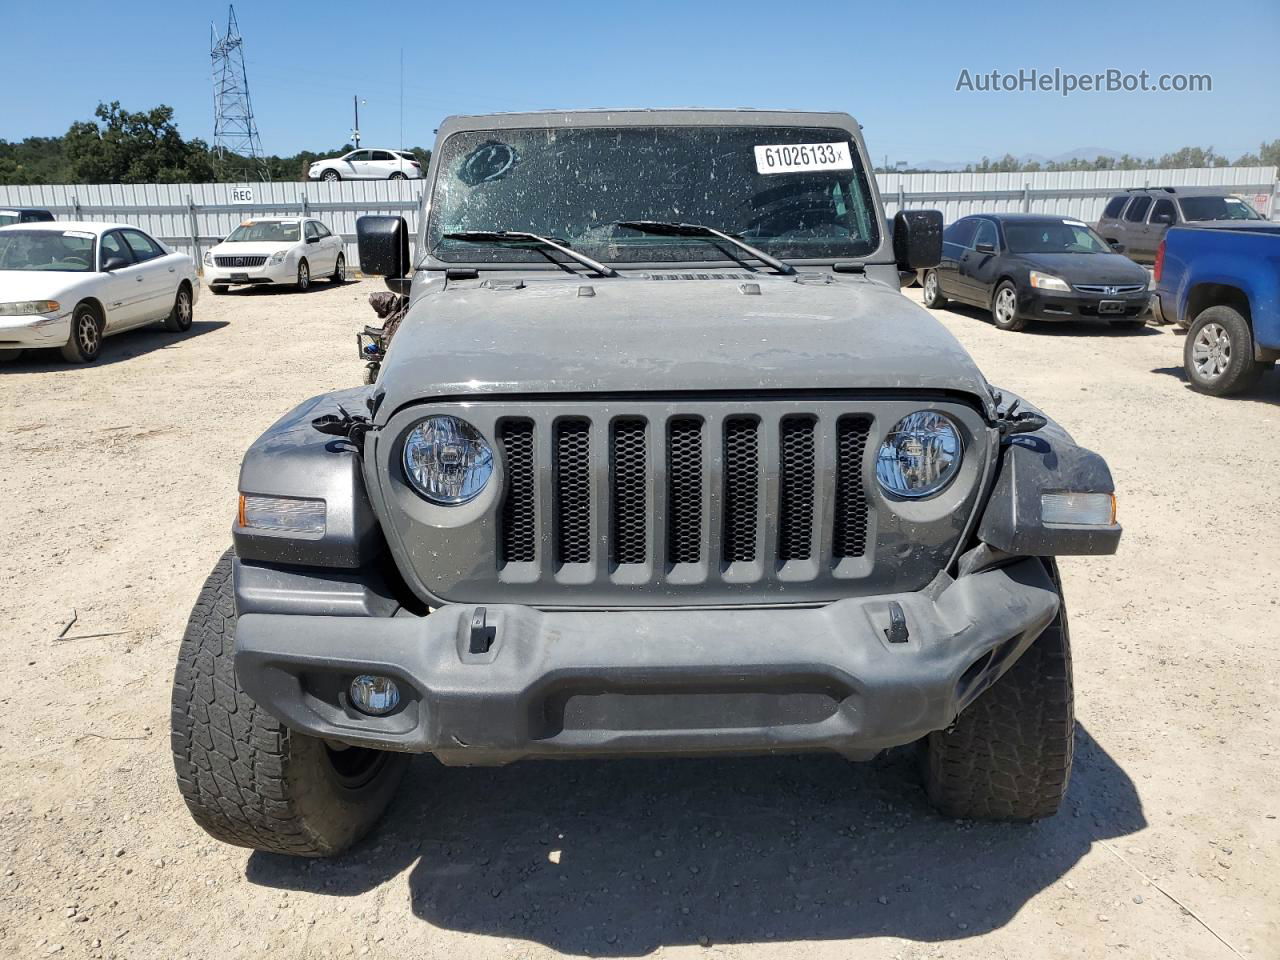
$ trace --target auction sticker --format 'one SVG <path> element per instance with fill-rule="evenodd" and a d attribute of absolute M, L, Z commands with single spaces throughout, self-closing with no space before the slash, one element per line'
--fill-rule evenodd
<path fill-rule="evenodd" d="M 852 161 L 848 142 L 827 143 L 760 145 L 754 147 L 757 170 L 759 174 L 772 174 L 824 170 L 852 170 Z"/>

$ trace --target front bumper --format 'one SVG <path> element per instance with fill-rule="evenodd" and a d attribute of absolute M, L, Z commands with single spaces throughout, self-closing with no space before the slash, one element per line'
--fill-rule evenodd
<path fill-rule="evenodd" d="M 57 316 L 40 316 L 0 317 L 0 349 L 36 349 L 62 346 L 70 340 L 71 311 Z"/>
<path fill-rule="evenodd" d="M 1030 288 L 1019 292 L 1019 315 L 1029 319 L 1045 321 L 1058 321 L 1088 319 L 1109 321 L 1138 319 L 1147 309 L 1152 296 L 1148 292 L 1110 297 L 1076 292 L 1065 293 Z M 1105 312 L 1104 304 L 1122 304 L 1117 312 Z"/>
<path fill-rule="evenodd" d="M 840 600 L 820 608 L 551 612 L 516 605 L 445 605 L 425 617 L 350 617 L 241 612 L 236 634 L 236 669 L 242 687 L 259 705 L 291 728 L 318 737 L 389 750 L 433 753 L 445 763 L 487 765 L 534 757 L 829 750 L 859 760 L 948 726 L 962 709 L 1004 672 L 1055 617 L 1060 595 L 1039 559 L 1028 560 L 963 577 L 933 591 Z M 401 689 L 401 705 L 387 717 L 367 717 L 350 706 L 345 693 L 353 676 L 365 673 L 392 676 Z M 901 605 L 909 636 L 905 642 L 889 641 L 890 602 Z"/>
<path fill-rule="evenodd" d="M 278 264 L 249 267 L 225 267 L 204 265 L 204 280 L 210 285 L 253 285 L 296 282 L 296 267 L 286 260 Z"/>

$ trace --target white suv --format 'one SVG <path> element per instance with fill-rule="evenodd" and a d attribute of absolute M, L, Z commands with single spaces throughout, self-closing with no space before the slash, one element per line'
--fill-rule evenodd
<path fill-rule="evenodd" d="M 419 162 L 411 152 L 402 150 L 378 149 L 356 149 L 340 157 L 324 158 L 313 162 L 308 171 L 308 178 L 313 180 L 334 181 L 342 180 L 421 179 L 424 173 Z"/>

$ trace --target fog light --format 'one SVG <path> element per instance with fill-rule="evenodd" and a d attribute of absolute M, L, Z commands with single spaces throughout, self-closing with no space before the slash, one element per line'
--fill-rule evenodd
<path fill-rule="evenodd" d="M 1041 495 L 1041 519 L 1044 524 L 1110 526 L 1116 524 L 1116 504 L 1114 494 L 1106 493 L 1064 493 L 1045 493 Z"/>
<path fill-rule="evenodd" d="M 379 716 L 387 714 L 394 710 L 399 702 L 399 691 L 394 681 L 387 677 L 371 675 L 359 675 L 350 683 L 350 696 L 353 704 L 362 712 L 370 715 Z"/>

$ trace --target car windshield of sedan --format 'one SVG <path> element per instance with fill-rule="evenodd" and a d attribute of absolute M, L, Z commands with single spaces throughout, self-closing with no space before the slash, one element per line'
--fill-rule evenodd
<path fill-rule="evenodd" d="M 252 242 L 297 242 L 300 237 L 300 226 L 298 221 L 248 221 L 243 223 L 224 239 L 223 243 Z"/>
<path fill-rule="evenodd" d="M 1005 222 L 1004 229 L 1009 250 L 1014 253 L 1049 253 L 1108 254 L 1114 252 L 1102 238 L 1086 225 L 1067 221 L 1043 221 L 1028 223 Z"/>
<path fill-rule="evenodd" d="M 1181 205 L 1184 218 L 1188 221 L 1233 220 L 1261 220 L 1261 216 L 1247 203 L 1239 198 L 1230 196 L 1181 197 Z"/>
<path fill-rule="evenodd" d="M 556 240 L 596 259 L 616 262 L 749 260 L 749 256 L 723 240 L 658 234 L 621 226 L 620 221 L 660 221 L 704 225 L 736 236 L 779 259 L 827 259 L 867 256 L 879 246 L 877 218 L 865 171 L 850 132 L 836 128 L 759 126 L 676 125 L 467 131 L 451 135 L 442 146 L 425 246 L 434 257 L 447 262 L 546 262 L 546 252 L 529 243 L 469 241 L 445 236 L 468 231 L 527 232 Z"/>
<path fill-rule="evenodd" d="M 29 271 L 89 272 L 93 270 L 95 237 L 92 233 L 75 231 L 62 233 L 46 230 L 10 230 L 0 233 L 0 270 Z"/>

